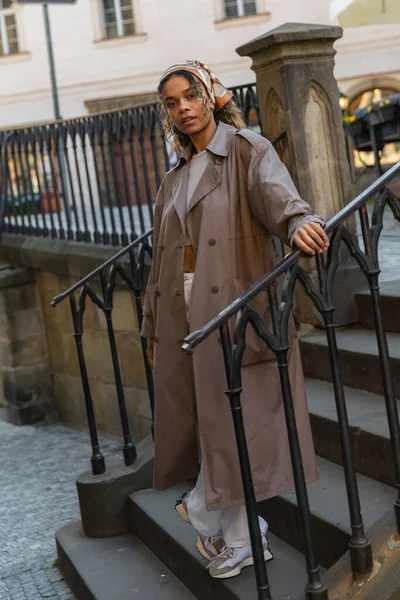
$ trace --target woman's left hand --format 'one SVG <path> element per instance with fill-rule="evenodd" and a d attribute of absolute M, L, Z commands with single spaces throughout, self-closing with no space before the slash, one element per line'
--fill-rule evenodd
<path fill-rule="evenodd" d="M 300 227 L 293 239 L 294 242 L 300 250 L 310 255 L 321 254 L 329 247 L 329 240 L 324 230 L 320 224 L 316 222 L 312 222 Z"/>

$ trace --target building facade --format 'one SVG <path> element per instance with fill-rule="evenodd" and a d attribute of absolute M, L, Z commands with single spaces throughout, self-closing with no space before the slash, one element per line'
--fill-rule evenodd
<path fill-rule="evenodd" d="M 173 62 L 187 58 L 197 58 L 212 66 L 226 85 L 231 86 L 255 81 L 249 60 L 238 57 L 236 47 L 286 22 L 336 23 L 343 19 L 344 37 L 337 44 L 336 74 L 341 90 L 353 99 L 365 91 L 379 88 L 400 91 L 400 24 L 394 11 L 391 19 L 391 0 L 367 0 L 383 4 L 385 19 L 365 24 L 357 21 L 357 12 L 345 1 L 344 11 L 337 15 L 331 8 L 338 1 L 320 0 L 196 0 L 77 0 L 76 4 L 51 6 L 49 10 L 51 23 L 62 117 L 69 118 L 152 100 L 161 72 Z M 45 122 L 53 119 L 53 111 L 42 6 L 35 4 L 16 4 L 9 0 L 0 0 L 0 128 Z M 361 6 L 359 14 L 364 14 L 366 6 Z M 366 0 L 355 0 L 362 5 Z"/>

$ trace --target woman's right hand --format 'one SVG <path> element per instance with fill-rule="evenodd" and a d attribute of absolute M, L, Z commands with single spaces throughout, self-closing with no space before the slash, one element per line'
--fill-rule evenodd
<path fill-rule="evenodd" d="M 149 364 L 152 370 L 153 368 L 154 370 L 154 339 L 152 338 L 147 340 L 147 348 L 146 353 Z"/>

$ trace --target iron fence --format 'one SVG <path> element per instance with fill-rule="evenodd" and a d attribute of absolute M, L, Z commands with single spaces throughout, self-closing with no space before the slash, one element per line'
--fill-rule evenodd
<path fill-rule="evenodd" d="M 373 306 L 383 385 L 394 463 L 397 493 L 395 504 L 397 529 L 400 534 L 400 430 L 398 410 L 379 290 L 379 270 L 378 249 L 385 206 L 389 206 L 396 220 L 400 222 L 400 201 L 385 185 L 400 172 L 399 162 L 328 222 L 325 230 L 330 236 L 330 245 L 326 260 L 323 255 L 315 255 L 318 283 L 314 284 L 308 273 L 298 263 L 303 254 L 298 250 L 292 252 L 274 269 L 249 288 L 243 295 L 200 330 L 192 333 L 185 339 L 184 348 L 189 354 L 216 330 L 220 332 L 228 389 L 227 393 L 232 412 L 246 503 L 256 575 L 258 600 L 271 600 L 272 596 L 263 555 L 263 549 L 242 414 L 241 397 L 242 388 L 241 371 L 246 331 L 249 325 L 275 355 L 278 365 L 302 535 L 307 568 L 306 600 L 328 600 L 328 591 L 321 578 L 317 554 L 312 532 L 311 517 L 295 415 L 288 366 L 289 344 L 289 320 L 293 306 L 295 285 L 299 282 L 322 317 L 327 337 L 333 386 L 339 425 L 341 446 L 348 503 L 350 515 L 351 535 L 349 546 L 352 570 L 356 577 L 368 575 L 373 569 L 372 548 L 364 529 L 345 396 L 334 323 L 335 302 L 334 298 L 335 278 L 339 262 L 340 248 L 344 244 L 368 280 Z M 262 320 L 249 304 L 257 295 L 267 290 L 272 321 L 272 330 L 267 330 Z M 344 225 L 345 220 L 358 211 L 364 249 L 360 248 L 357 238 Z M 366 202 L 377 194 L 370 225 Z M 277 288 L 281 277 L 285 277 L 282 300 L 278 303 Z M 233 343 L 230 333 L 233 329 Z"/>
<path fill-rule="evenodd" d="M 177 163 L 177 157 L 172 145 L 164 137 L 156 104 L 148 104 L 128 109 L 0 133 L 0 144 L 3 166 L 2 198 L 1 203 L 4 214 L 4 232 L 124 246 L 151 228 L 153 223 L 153 207 L 158 189 L 165 173 Z M 234 96 L 250 127 L 261 133 L 261 125 L 255 83 L 232 88 Z"/>
<path fill-rule="evenodd" d="M 364 529 L 347 410 L 336 339 L 334 320 L 334 288 L 341 247 L 345 245 L 368 280 L 375 314 L 375 324 L 395 471 L 397 494 L 395 505 L 397 528 L 400 534 L 400 432 L 399 419 L 379 290 L 379 271 L 378 249 L 385 207 L 389 206 L 396 220 L 400 222 L 400 200 L 384 186 L 400 172 L 400 162 L 374 183 L 327 223 L 326 231 L 330 236 L 330 245 L 327 256 L 315 255 L 318 284 L 314 284 L 307 272 L 300 266 L 299 261 L 303 256 L 299 250 L 294 251 L 202 329 L 188 336 L 183 347 L 189 354 L 215 331 L 220 330 L 227 380 L 227 394 L 231 406 L 240 462 L 255 565 L 258 600 L 269 600 L 273 598 L 264 561 L 255 499 L 241 409 L 241 365 L 247 327 L 252 327 L 256 333 L 275 354 L 279 370 L 295 485 L 303 535 L 303 542 L 307 568 L 307 581 L 304 594 L 307 600 L 328 600 L 328 592 L 321 578 L 311 525 L 311 519 L 288 370 L 289 335 L 288 330 L 295 286 L 299 282 L 322 316 L 326 331 L 340 434 L 351 527 L 350 552 L 352 569 L 356 576 L 364 576 L 372 570 L 372 548 Z M 96 423 L 82 343 L 83 329 L 83 316 L 88 298 L 96 304 L 106 317 L 124 440 L 123 452 L 126 464 L 131 464 L 136 456 L 134 444 L 131 439 L 113 334 L 112 316 L 113 298 L 117 276 L 133 291 L 139 327 L 142 322 L 141 295 L 145 287 L 146 259 L 153 255 L 150 243 L 151 229 L 86 277 L 52 300 L 53 307 L 68 298 L 70 302 L 74 334 L 76 342 L 92 447 L 92 469 L 94 474 L 104 473 L 106 466 L 99 446 Z M 263 322 L 250 306 L 250 302 L 260 293 L 267 289 L 272 319 L 272 331 L 266 330 Z M 141 338 L 143 357 L 149 389 L 150 406 L 154 412 L 154 399 L 152 373 L 146 357 L 147 340 Z M 349 216 L 359 214 L 363 245 L 362 250 L 357 239 L 344 225 Z M 276 283 L 285 276 L 282 301 L 278 302 Z M 370 197 L 375 199 L 371 225 L 366 205 Z M 93 284 L 100 277 L 102 294 L 97 295 Z M 232 342 L 230 331 L 234 332 Z"/>

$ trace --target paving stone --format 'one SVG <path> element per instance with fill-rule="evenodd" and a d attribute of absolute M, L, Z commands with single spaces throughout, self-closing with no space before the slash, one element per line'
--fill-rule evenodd
<path fill-rule="evenodd" d="M 20 427 L 4 422 L 0 410 L 0 480 L 2 484 L 2 510 L 0 514 L 0 529 L 3 541 L 0 553 L 0 600 L 75 600 L 58 569 L 52 565 L 57 557 L 54 533 L 62 526 L 80 517 L 75 481 L 78 474 L 90 468 L 91 449 L 88 432 L 58 425 Z M 102 435 L 100 439 L 101 449 L 105 457 L 120 455 L 121 441 L 115 437 Z"/>

